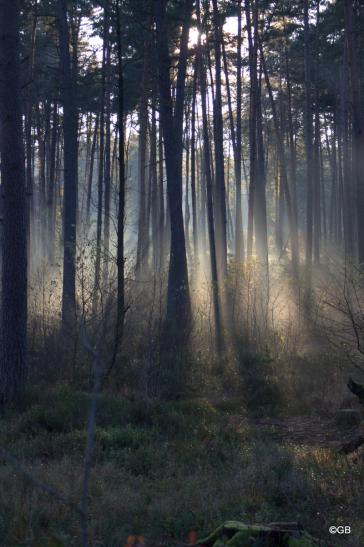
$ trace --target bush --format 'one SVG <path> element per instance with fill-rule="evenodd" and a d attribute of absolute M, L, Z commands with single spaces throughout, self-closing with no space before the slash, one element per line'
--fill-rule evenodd
<path fill-rule="evenodd" d="M 270 415 L 275 414 L 284 408 L 284 403 L 281 390 L 276 377 L 274 373 L 272 365 L 273 361 L 269 355 L 261 355 L 253 353 L 244 353 L 240 360 L 240 376 L 242 395 L 244 397 L 247 410 L 254 414 L 258 414 Z"/>

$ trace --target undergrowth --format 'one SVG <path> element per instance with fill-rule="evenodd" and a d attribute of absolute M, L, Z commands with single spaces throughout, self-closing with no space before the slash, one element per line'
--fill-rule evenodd
<path fill-rule="evenodd" d="M 90 495 L 90 524 L 93 546 L 123 547 L 129 534 L 143 535 L 150 540 L 160 539 L 168 546 L 187 539 L 190 530 L 196 530 L 200 537 L 225 520 L 235 518 L 248 522 L 299 521 L 310 532 L 329 541 L 328 531 L 329 525 L 350 524 L 354 533 L 342 541 L 345 545 L 358 546 L 364 544 L 363 462 L 353 463 L 327 449 L 304 446 L 283 445 L 263 430 L 255 431 L 243 413 L 240 400 L 212 404 L 205 400 L 189 400 L 174 402 L 134 400 L 101 394 L 98 400 L 96 439 Z M 75 501 L 79 499 L 86 437 L 85 428 L 90 400 L 89 394 L 64 387 L 48 390 L 34 388 L 29 390 L 21 406 L 6 413 L 0 420 L 1 445 L 37 479 L 53 485 Z M 79 518 L 73 511 L 43 492 L 16 467 L 1 460 L 0 473 L 0 534 L 2 547 L 58 545 L 80 546 Z"/>

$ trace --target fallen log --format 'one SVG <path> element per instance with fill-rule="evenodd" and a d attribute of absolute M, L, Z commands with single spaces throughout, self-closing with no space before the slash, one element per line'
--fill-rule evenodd
<path fill-rule="evenodd" d="M 302 526 L 298 523 L 272 523 L 268 525 L 250 525 L 237 521 L 227 521 L 207 537 L 197 542 L 194 546 L 207 547 L 252 547 L 256 546 L 275 547 L 317 547 L 325 545 L 303 530 Z"/>

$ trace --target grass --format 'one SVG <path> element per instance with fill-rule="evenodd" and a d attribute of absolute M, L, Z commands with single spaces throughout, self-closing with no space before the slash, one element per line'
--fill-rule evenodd
<path fill-rule="evenodd" d="M 93 473 L 90 491 L 90 525 L 94 546 L 119 547 L 125 545 L 128 534 L 142 535 L 151 540 L 164 541 L 163 545 L 172 546 L 178 541 L 185 541 L 190 530 L 196 530 L 200 538 L 226 519 L 239 519 L 247 522 L 300 521 L 307 530 L 331 545 L 328 530 L 330 525 L 347 524 L 352 527 L 353 535 L 338 539 L 338 545 L 364 546 L 364 464 L 341 457 L 328 449 L 281 444 L 263 430 L 253 431 L 238 405 L 213 405 L 203 400 L 171 402 L 136 401 L 104 395 L 99 397 Z M 30 390 L 21 406 L 2 417 L 0 421 L 1 444 L 36 477 L 55 486 L 74 500 L 79 500 L 89 398 L 87 394 L 62 387 L 48 391 L 37 389 Z M 30 546 L 35 547 L 63 545 L 69 547 L 80 545 L 78 517 L 68 508 L 41 491 L 18 471 L 5 462 L 0 460 L 0 547 Z"/>

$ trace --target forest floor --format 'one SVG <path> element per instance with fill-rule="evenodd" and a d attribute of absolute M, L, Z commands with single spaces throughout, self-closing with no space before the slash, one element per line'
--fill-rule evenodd
<path fill-rule="evenodd" d="M 130 534 L 146 537 L 145 545 L 170 547 L 186 541 L 192 529 L 201 538 L 225 520 L 235 519 L 250 523 L 299 521 L 308 532 L 324 541 L 326 546 L 341 545 L 360 547 L 364 546 L 364 458 L 359 454 L 349 458 L 338 454 L 337 448 L 354 434 L 352 430 L 338 426 L 333 418 L 315 414 L 304 416 L 271 416 L 260 411 L 259 416 L 247 415 L 243 405 L 237 401 L 220 404 L 199 399 L 174 402 L 135 401 L 104 394 L 98 400 L 96 439 L 90 494 L 90 528 L 93 547 L 124 547 Z M 0 460 L 0 547 L 49 547 L 53 545 L 68 547 L 80 545 L 80 530 L 77 513 L 39 488 L 39 482 L 51 485 L 74 501 L 79 499 L 82 481 L 85 431 L 90 399 L 86 393 L 61 387 L 56 389 L 31 388 L 23 404 L 0 419 L 1 446 L 17 461 Z M 351 535 L 330 538 L 328 527 L 340 525 L 351 526 Z"/>
<path fill-rule="evenodd" d="M 309 416 L 294 416 L 275 418 L 276 417 L 254 418 L 248 419 L 251 426 L 258 431 L 265 431 L 278 441 L 283 442 L 287 444 L 302 445 L 314 447 L 331 448 L 338 451 L 342 445 L 350 441 L 356 434 L 357 427 L 341 426 L 337 423 L 336 419 L 332 417 L 326 417 L 307 415 Z"/>

